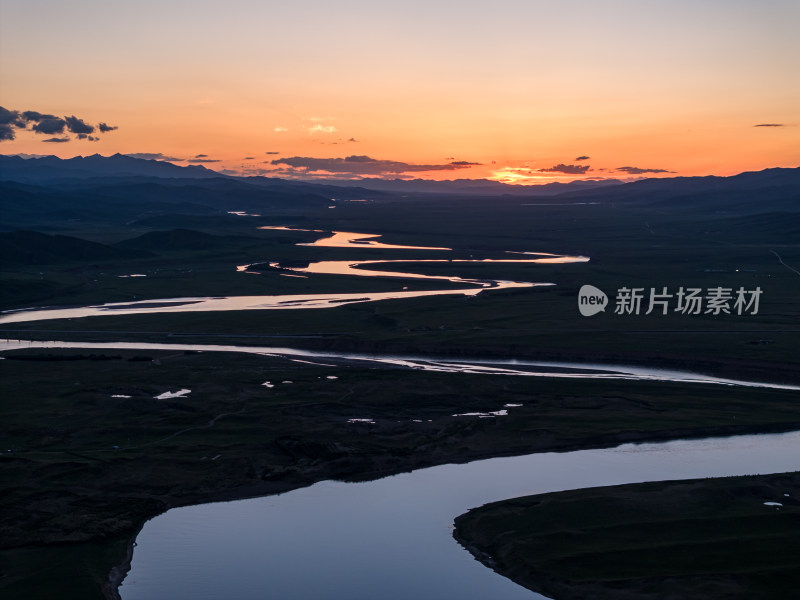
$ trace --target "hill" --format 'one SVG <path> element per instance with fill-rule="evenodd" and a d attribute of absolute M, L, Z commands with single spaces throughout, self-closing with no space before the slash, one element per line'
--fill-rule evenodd
<path fill-rule="evenodd" d="M 96 154 L 84 157 L 80 156 L 68 159 L 61 159 L 54 156 L 23 158 L 16 156 L 0 155 L 0 180 L 11 180 L 26 183 L 43 184 L 68 179 L 84 179 L 97 177 L 122 176 L 143 176 L 169 178 L 189 177 L 194 178 L 214 178 L 223 176 L 202 166 L 196 165 L 182 167 L 164 161 L 140 159 L 118 154 L 107 157 Z"/>
<path fill-rule="evenodd" d="M 149 256 L 149 253 L 138 250 L 119 248 L 64 235 L 50 235 L 32 231 L 15 231 L 0 234 L 0 268 L 5 269 L 19 266 L 50 265 L 76 262 L 118 260 L 127 260 Z"/>

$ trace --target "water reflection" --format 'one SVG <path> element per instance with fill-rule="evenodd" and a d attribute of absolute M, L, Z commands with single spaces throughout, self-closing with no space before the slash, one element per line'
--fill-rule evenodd
<path fill-rule="evenodd" d="M 178 298 L 147 300 L 137 302 L 109 303 L 82 307 L 60 308 L 44 308 L 9 311 L 0 314 L 0 323 L 5 324 L 55 319 L 74 318 L 128 314 L 138 314 L 259 310 L 292 309 L 319 309 L 336 307 L 345 302 L 367 302 L 392 299 L 405 299 L 444 295 L 475 296 L 485 288 L 381 292 L 377 293 L 310 294 L 288 295 Z M 508 282 L 499 282 L 494 289 L 534 287 L 539 284 Z"/>
<path fill-rule="evenodd" d="M 312 229 L 295 228 L 286 226 L 261 226 L 257 229 L 270 230 L 293 231 L 307 232 L 311 232 L 324 233 L 324 230 Z"/>
<path fill-rule="evenodd" d="M 543 598 L 484 567 L 452 539 L 452 522 L 457 515 L 484 503 L 537 493 L 637 482 L 792 471 L 800 468 L 796 433 L 621 446 L 617 448 L 490 459 L 461 465 L 444 465 L 362 483 L 324 482 L 277 496 L 173 509 L 147 523 L 137 538 L 131 570 L 120 589 L 122 600 L 182 598 L 260 600 L 264 598 L 380 600 L 436 599 L 483 600 L 489 599 L 520 600 Z"/>
<path fill-rule="evenodd" d="M 303 274 L 352 275 L 366 277 L 417 279 L 442 281 L 476 287 L 472 289 L 457 289 L 409 291 L 404 287 L 401 291 L 377 293 L 315 294 L 262 296 L 169 298 L 120 303 L 106 303 L 82 307 L 59 308 L 55 307 L 42 307 L 0 312 L 0 323 L 9 323 L 118 314 L 128 314 L 248 310 L 268 310 L 298 308 L 328 308 L 349 302 L 367 302 L 389 299 L 403 299 L 447 294 L 473 296 L 485 289 L 527 288 L 555 284 L 508 281 L 504 280 L 468 278 L 451 275 L 428 275 L 405 271 L 388 271 L 363 269 L 363 265 L 387 263 L 421 264 L 426 263 L 458 263 L 479 264 L 498 263 L 517 264 L 589 262 L 589 257 L 530 252 L 513 252 L 539 256 L 539 258 L 513 259 L 450 259 L 323 261 L 313 262 L 305 267 L 288 267 L 276 262 L 268 263 L 270 268 L 282 271 L 284 276 L 307 277 Z M 333 247 L 432 250 L 452 250 L 448 248 L 383 244 L 372 239 L 381 235 L 350 232 L 334 231 L 333 235 L 321 238 L 312 243 L 299 245 Z M 237 273 L 258 274 L 256 265 L 265 263 L 236 265 Z M 296 229 L 285 226 L 264 226 L 259 229 L 320 232 L 320 230 Z M 129 277 L 145 276 L 135 273 Z"/>
<path fill-rule="evenodd" d="M 795 385 L 738 380 L 684 371 L 652 367 L 572 362 L 505 359 L 438 359 L 430 357 L 306 350 L 297 348 L 231 345 L 129 342 L 83 342 L 11 340 L 0 340 L 0 351 L 25 348 L 121 349 L 238 352 L 275 357 L 298 357 L 314 359 L 323 358 L 329 361 L 336 359 L 347 362 L 372 363 L 395 368 L 450 373 L 461 373 L 491 375 L 583 379 L 610 379 L 708 384 L 742 387 L 752 387 L 800 391 L 800 386 Z"/>
<path fill-rule="evenodd" d="M 436 250 L 445 251 L 452 250 L 452 248 L 440 247 L 432 247 L 388 244 L 376 241 L 373 238 L 383 237 L 381 234 L 358 233 L 354 232 L 337 231 L 333 231 L 331 236 L 318 239 L 314 242 L 298 244 L 298 245 L 323 247 L 352 248 L 363 248 L 400 249 L 427 250 Z"/>
<path fill-rule="evenodd" d="M 308 273 L 350 275 L 373 277 L 411 278 L 415 279 L 441 280 L 459 283 L 468 283 L 485 287 L 496 287 L 502 284 L 512 283 L 500 280 L 488 279 L 474 279 L 455 276 L 446 276 L 428 275 L 405 271 L 364 270 L 361 265 L 398 263 L 405 264 L 424 264 L 428 263 L 451 264 L 486 264 L 490 263 L 523 264 L 570 263 L 588 262 L 590 258 L 581 256 L 552 256 L 552 257 L 532 259 L 422 259 L 418 260 L 398 259 L 393 260 L 331 261 L 322 261 L 310 263 L 307 267 L 289 267 L 290 270 Z M 269 263 L 273 267 L 281 268 L 280 263 Z"/>

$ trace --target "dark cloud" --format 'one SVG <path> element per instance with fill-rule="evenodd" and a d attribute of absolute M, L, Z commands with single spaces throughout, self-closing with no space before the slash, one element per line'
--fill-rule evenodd
<path fill-rule="evenodd" d="M 354 143 L 356 143 L 360 141 L 352 137 L 348 139 L 347 142 Z"/>
<path fill-rule="evenodd" d="M 204 154 L 199 154 L 194 157 L 195 159 L 204 158 L 208 158 L 208 155 Z"/>
<path fill-rule="evenodd" d="M 181 158 L 167 156 L 161 153 L 129 153 L 125 155 L 132 158 L 148 160 L 174 161 L 181 161 L 186 160 Z"/>
<path fill-rule="evenodd" d="M 59 134 L 63 132 L 67 124 L 64 119 L 56 118 L 44 118 L 33 124 L 32 129 L 34 132 L 42 134 Z"/>
<path fill-rule="evenodd" d="M 185 162 L 194 163 L 214 163 L 221 162 L 221 161 L 217 159 L 199 158 L 193 158 L 195 159 L 190 159 Z"/>
<path fill-rule="evenodd" d="M 581 161 L 588 160 L 592 157 L 587 156 L 583 155 L 585 156 L 580 156 L 575 158 L 574 161 Z"/>
<path fill-rule="evenodd" d="M 479 166 L 483 164 L 481 163 L 471 162 L 465 161 L 455 161 L 448 164 L 460 167 Z"/>
<path fill-rule="evenodd" d="M 280 154 L 280 152 L 274 151 L 268 151 L 264 153 L 268 155 L 276 155 Z"/>
<path fill-rule="evenodd" d="M 10 110 L 0 106 L 0 141 L 7 140 L 11 140 L 15 139 L 15 128 L 23 128 L 27 125 L 18 111 Z"/>
<path fill-rule="evenodd" d="M 5 140 L 11 140 L 15 139 L 15 133 L 14 129 L 11 124 L 0 123 L 0 141 Z"/>
<path fill-rule="evenodd" d="M 586 173 L 590 169 L 590 165 L 568 165 L 561 163 L 549 168 L 538 169 L 539 172 L 554 172 L 575 175 L 581 175 Z"/>
<path fill-rule="evenodd" d="M 25 122 L 18 111 L 8 110 L 1 106 L 0 107 L 0 125 L 7 125 L 20 128 L 25 126 Z"/>
<path fill-rule="evenodd" d="M 74 116 L 65 117 L 66 124 L 69 131 L 76 134 L 89 134 L 94 133 L 95 127 L 78 118 Z"/>
<path fill-rule="evenodd" d="M 21 113 L 22 118 L 26 121 L 32 121 L 37 122 L 43 120 L 57 119 L 60 117 L 50 114 L 46 114 L 40 113 L 36 111 L 25 111 Z"/>
<path fill-rule="evenodd" d="M 98 124 L 98 128 L 101 133 L 104 133 L 119 129 L 118 128 L 118 126 L 111 126 L 105 123 L 105 122 L 101 122 Z"/>
<path fill-rule="evenodd" d="M 753 126 L 755 127 L 782 127 L 786 125 L 779 123 L 762 123 L 764 124 L 759 124 Z"/>
<path fill-rule="evenodd" d="M 16 130 L 32 131 L 37 134 L 50 135 L 69 133 L 75 134 L 75 138 L 66 137 L 50 138 L 44 141 L 55 143 L 61 143 L 75 139 L 94 141 L 98 141 L 98 137 L 92 135 L 96 128 L 84 120 L 73 115 L 61 117 L 32 110 L 22 111 L 10 110 L 0 106 L 0 140 L 12 140 L 16 138 Z M 117 129 L 102 122 L 98 127 L 101 133 Z"/>
<path fill-rule="evenodd" d="M 256 157 L 249 156 L 248 157 L 244 157 L 243 161 L 244 160 L 254 160 L 255 158 Z"/>
<path fill-rule="evenodd" d="M 368 156 L 351 155 L 345 158 L 329 158 L 291 157 L 272 160 L 271 165 L 287 165 L 293 174 L 309 174 L 322 171 L 335 174 L 362 175 L 390 175 L 397 176 L 402 173 L 411 172 L 454 170 L 465 168 L 469 165 L 455 164 L 413 164 L 397 161 L 375 159 Z"/>
<path fill-rule="evenodd" d="M 626 173 L 632 175 L 636 175 L 648 173 L 673 173 L 675 172 L 664 169 L 643 168 L 626 166 L 627 167 L 620 167 L 616 168 L 616 171 Z"/>

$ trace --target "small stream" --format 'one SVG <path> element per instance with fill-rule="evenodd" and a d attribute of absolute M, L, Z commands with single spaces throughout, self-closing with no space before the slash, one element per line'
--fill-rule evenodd
<path fill-rule="evenodd" d="M 330 361 L 335 360 L 402 369 L 420 370 L 452 373 L 580 379 L 614 379 L 706 384 L 736 387 L 751 387 L 800 391 L 800 386 L 776 383 L 739 380 L 708 375 L 686 371 L 640 366 L 571 362 L 506 359 L 466 359 L 438 358 L 408 355 L 358 353 L 329 351 L 317 351 L 286 347 L 198 344 L 132 342 L 121 341 L 107 342 L 36 341 L 0 339 L 0 351 L 30 348 L 45 349 L 67 348 L 82 349 L 115 349 L 223 352 L 236 352 L 301 359 L 312 364 L 320 360 Z"/>

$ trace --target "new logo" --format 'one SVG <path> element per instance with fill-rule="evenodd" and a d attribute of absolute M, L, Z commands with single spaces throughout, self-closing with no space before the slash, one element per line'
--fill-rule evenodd
<path fill-rule="evenodd" d="M 584 285 L 579 289 L 578 300 L 578 307 L 581 314 L 586 317 L 594 315 L 605 310 L 608 304 L 608 297 L 603 291 L 592 285 Z"/>

